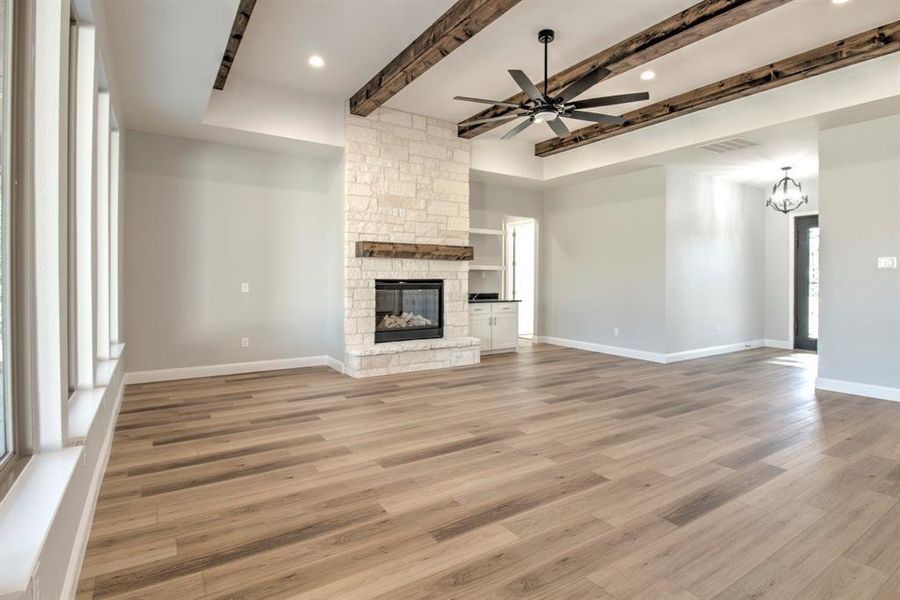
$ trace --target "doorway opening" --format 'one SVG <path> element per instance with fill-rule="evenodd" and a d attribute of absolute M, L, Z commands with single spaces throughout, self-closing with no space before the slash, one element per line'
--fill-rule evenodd
<path fill-rule="evenodd" d="M 818 215 L 797 216 L 794 221 L 794 248 L 795 254 L 794 267 L 794 348 L 799 349 L 817 351 L 817 344 L 819 333 L 819 232 Z"/>
<path fill-rule="evenodd" d="M 518 313 L 518 336 L 529 339 L 533 338 L 536 308 L 536 223 L 534 219 L 528 219 L 507 223 L 507 251 L 508 263 L 506 287 L 510 299 L 519 300 Z"/>

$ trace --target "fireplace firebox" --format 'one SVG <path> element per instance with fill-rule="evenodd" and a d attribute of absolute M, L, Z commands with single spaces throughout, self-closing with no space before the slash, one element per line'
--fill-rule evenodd
<path fill-rule="evenodd" d="M 427 280 L 376 280 L 375 343 L 420 339 L 443 338 L 443 280 L 425 279 Z"/>

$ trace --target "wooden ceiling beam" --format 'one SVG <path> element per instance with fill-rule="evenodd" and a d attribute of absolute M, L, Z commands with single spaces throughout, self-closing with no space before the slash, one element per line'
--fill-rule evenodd
<path fill-rule="evenodd" d="M 535 144 L 535 155 L 542 157 L 554 155 L 711 107 L 892 53 L 900 50 L 900 20 L 767 65 L 762 66 L 621 115 L 627 121 L 621 125 L 593 125 L 576 130 L 564 139 L 555 138 Z"/>
<path fill-rule="evenodd" d="M 213 87 L 217 90 L 223 90 L 250 18 L 255 7 L 257 0 L 240 0 L 240 1 L 228 40 Z"/>
<path fill-rule="evenodd" d="M 597 67 L 605 67 L 611 71 L 610 77 L 623 73 L 720 31 L 787 3 L 792 0 L 704 0 L 550 77 L 547 84 L 549 93 L 552 97 L 569 85 Z M 493 106 L 458 124 L 458 136 L 470 139 L 508 122 L 498 121 L 474 125 L 465 125 L 469 121 L 502 116 L 516 112 L 513 107 Z M 524 93 L 518 93 L 504 101 L 518 105 L 528 100 Z M 535 82 L 538 88 L 542 90 L 543 82 Z"/>
<path fill-rule="evenodd" d="M 349 99 L 350 113 L 360 116 L 367 116 L 451 52 L 482 30 L 517 4 L 521 0 L 459 0 Z"/>

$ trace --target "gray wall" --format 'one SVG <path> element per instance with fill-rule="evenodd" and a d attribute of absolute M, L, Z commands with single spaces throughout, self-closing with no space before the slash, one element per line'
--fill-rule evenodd
<path fill-rule="evenodd" d="M 820 186 L 820 240 L 821 316 L 819 350 L 819 377 L 900 389 L 900 270 L 876 270 L 877 256 L 900 256 L 900 115 L 819 132 Z"/>
<path fill-rule="evenodd" d="M 802 179 L 803 190 L 809 197 L 808 205 L 787 216 L 770 209 L 765 210 L 765 259 L 766 263 L 765 288 L 765 339 L 789 345 L 793 342 L 793 262 L 792 229 L 796 215 L 818 212 L 818 180 Z M 768 196 L 770 189 L 765 191 L 764 196 Z"/>
<path fill-rule="evenodd" d="M 499 229 L 510 217 L 531 218 L 538 220 L 543 216 L 543 192 L 539 190 L 515 187 L 475 181 L 470 181 L 470 226 L 474 228 L 482 228 Z"/>
<path fill-rule="evenodd" d="M 324 355 L 342 358 L 342 170 L 339 159 L 322 160 L 134 131 L 128 134 L 125 153 L 124 234 L 124 307 L 128 370 L 135 371 Z M 250 348 L 239 347 L 243 335 L 251 338 Z M 241 282 L 250 282 L 250 294 L 241 294 Z"/>
<path fill-rule="evenodd" d="M 666 171 L 661 166 L 633 173 L 560 187 L 545 192 L 544 216 L 540 234 L 541 254 L 540 272 L 539 335 L 660 353 L 665 351 L 665 297 Z M 613 335 L 613 328 L 619 328 L 620 335 Z"/>
<path fill-rule="evenodd" d="M 669 353 L 763 339 L 764 329 L 765 230 L 764 226 L 765 194 L 761 189 L 734 183 L 679 168 L 667 168 L 666 203 L 666 316 L 667 332 L 666 349 Z"/>

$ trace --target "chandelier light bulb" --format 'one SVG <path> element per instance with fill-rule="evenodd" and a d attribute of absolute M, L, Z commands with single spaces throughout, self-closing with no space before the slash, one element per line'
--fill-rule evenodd
<path fill-rule="evenodd" d="M 784 172 L 784 177 L 776 183 L 773 187 L 772 193 L 767 202 L 767 206 L 771 206 L 775 210 L 782 213 L 787 214 L 797 209 L 808 202 L 808 196 L 803 193 L 801 184 L 788 176 L 788 172 L 792 167 L 781 167 Z"/>

